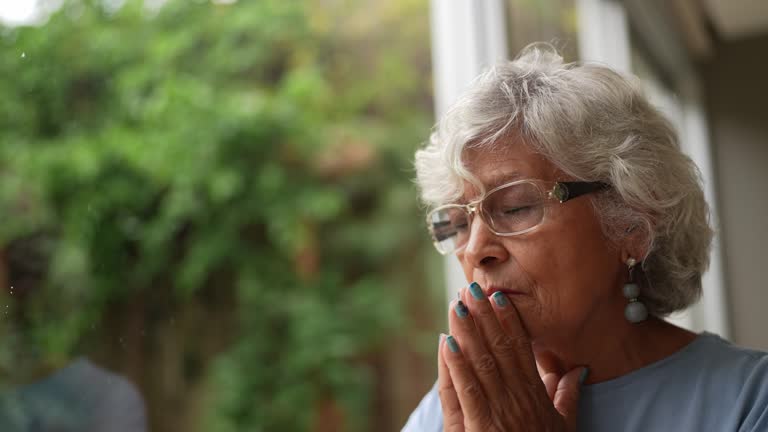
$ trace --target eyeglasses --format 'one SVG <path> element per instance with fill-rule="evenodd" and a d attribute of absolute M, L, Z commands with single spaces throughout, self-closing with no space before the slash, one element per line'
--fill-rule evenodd
<path fill-rule="evenodd" d="M 538 180 L 519 180 L 496 187 L 488 192 L 485 197 L 467 204 L 451 204 L 438 207 L 427 214 L 427 224 L 435 246 L 441 254 L 446 255 L 457 252 L 465 247 L 470 237 L 470 229 L 473 215 L 477 213 L 493 233 L 499 236 L 512 236 L 527 233 L 539 226 L 545 219 L 547 204 L 555 202 L 563 203 L 578 196 L 609 188 L 607 184 L 600 182 L 550 182 Z"/>

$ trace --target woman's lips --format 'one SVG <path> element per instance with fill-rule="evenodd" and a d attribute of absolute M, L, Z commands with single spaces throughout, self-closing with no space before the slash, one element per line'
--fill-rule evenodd
<path fill-rule="evenodd" d="M 492 287 L 486 291 L 486 293 L 487 297 L 491 297 L 495 292 L 501 292 L 508 295 L 522 295 L 526 293 L 523 293 L 523 292 L 505 288 L 497 287 Z"/>

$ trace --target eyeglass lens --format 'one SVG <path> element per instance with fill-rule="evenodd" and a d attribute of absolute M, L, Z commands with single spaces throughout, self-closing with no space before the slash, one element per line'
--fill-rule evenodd
<path fill-rule="evenodd" d="M 482 202 L 482 217 L 492 230 L 499 234 L 515 234 L 529 229 L 539 224 L 543 218 L 544 210 L 544 196 L 541 190 L 535 184 L 526 182 L 509 186 L 498 190 L 488 195 Z M 431 212 L 429 219 L 432 234 L 438 249 L 445 253 L 450 253 L 464 247 L 469 239 L 470 217 L 465 207 L 457 206 L 448 206 Z"/>

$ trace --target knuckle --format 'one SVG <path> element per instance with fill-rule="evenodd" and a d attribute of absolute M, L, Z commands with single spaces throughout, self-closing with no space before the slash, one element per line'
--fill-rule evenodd
<path fill-rule="evenodd" d="M 439 390 L 438 394 L 443 408 L 444 413 L 448 414 L 457 412 L 461 412 L 461 408 L 459 403 L 455 395 L 450 393 L 446 390 Z"/>
<path fill-rule="evenodd" d="M 543 391 L 546 396 L 546 388 L 537 373 L 523 372 L 521 375 L 523 381 L 527 388 L 531 393 L 536 394 L 539 390 Z"/>
<path fill-rule="evenodd" d="M 444 431 L 460 430 L 464 430 L 464 421 L 462 417 L 458 416 L 451 416 L 444 419 Z"/>
<path fill-rule="evenodd" d="M 460 391 L 461 395 L 465 398 L 470 399 L 479 399 L 483 397 L 483 393 L 479 385 L 475 383 L 471 383 L 462 387 Z"/>
<path fill-rule="evenodd" d="M 476 316 L 487 317 L 493 315 L 495 318 L 495 313 L 489 302 L 482 302 L 475 307 L 473 312 Z"/>
<path fill-rule="evenodd" d="M 477 373 L 484 376 L 491 375 L 495 373 L 497 369 L 497 365 L 492 355 L 485 353 L 480 356 L 474 363 Z"/>
<path fill-rule="evenodd" d="M 519 353 L 524 341 L 522 338 L 514 338 L 501 332 L 492 339 L 491 344 L 494 351 L 501 357 L 514 357 Z"/>
<path fill-rule="evenodd" d="M 502 423 L 499 418 L 493 418 L 488 415 L 478 420 L 479 426 L 478 430 L 490 432 L 501 432 L 508 431 L 509 429 L 508 425 Z"/>
<path fill-rule="evenodd" d="M 453 390 L 452 388 L 446 387 L 440 387 L 438 390 L 438 394 L 441 400 L 445 400 L 450 394 Z"/>
<path fill-rule="evenodd" d="M 512 344 L 518 352 L 526 353 L 530 352 L 531 348 L 531 343 L 527 338 L 523 336 L 512 338 Z"/>

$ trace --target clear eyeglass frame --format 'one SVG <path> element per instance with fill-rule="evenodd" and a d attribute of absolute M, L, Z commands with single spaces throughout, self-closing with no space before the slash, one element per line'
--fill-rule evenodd
<path fill-rule="evenodd" d="M 495 235 L 505 237 L 521 235 L 532 231 L 543 224 L 546 219 L 548 203 L 564 203 L 579 196 L 610 188 L 607 184 L 602 182 L 564 181 L 548 181 L 532 179 L 522 179 L 503 184 L 492 189 L 484 194 L 481 198 L 466 204 L 449 204 L 438 207 L 428 212 L 426 216 L 427 225 L 435 247 L 440 254 L 449 255 L 462 250 L 467 244 L 448 250 L 441 246 L 442 241 L 439 240 L 433 227 L 433 216 L 438 212 L 450 209 L 461 209 L 466 213 L 470 228 L 475 212 L 479 215 L 489 230 Z M 534 204 L 543 206 L 539 221 L 531 226 L 521 230 L 512 232 L 502 232 L 495 229 L 493 221 L 484 210 L 483 205 L 487 198 L 500 191 L 520 184 L 528 184 L 533 185 L 541 196 L 540 201 Z"/>

